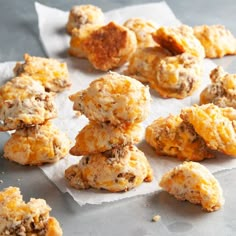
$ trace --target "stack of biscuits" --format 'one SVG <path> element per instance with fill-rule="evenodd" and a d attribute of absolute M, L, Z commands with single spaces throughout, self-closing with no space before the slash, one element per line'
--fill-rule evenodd
<path fill-rule="evenodd" d="M 84 127 L 77 135 L 75 144 L 70 151 L 71 154 L 77 156 L 83 155 L 78 164 L 73 165 L 65 170 L 65 177 L 71 186 L 77 189 L 87 189 L 91 187 L 97 189 L 104 189 L 113 192 L 127 191 L 139 185 L 144 181 L 149 182 L 152 180 L 152 170 L 143 152 L 138 149 L 134 144 L 138 143 L 142 137 L 142 129 L 141 122 L 147 117 L 150 107 L 150 96 L 149 89 L 137 80 L 115 73 L 110 72 L 92 82 L 87 89 L 78 92 L 70 96 L 70 100 L 73 101 L 73 109 L 85 115 L 89 120 L 89 124 Z"/>
<path fill-rule="evenodd" d="M 64 157 L 69 152 L 70 142 L 65 134 L 53 126 L 50 120 L 57 116 L 56 106 L 54 101 L 55 93 L 62 91 L 70 86 L 70 84 L 67 67 L 65 63 L 61 63 L 54 59 L 35 57 L 25 54 L 25 63 L 17 63 L 14 69 L 15 77 L 0 87 L 0 131 L 14 131 L 9 139 L 4 146 L 4 157 L 8 159 L 23 165 L 38 165 L 55 162 Z"/>

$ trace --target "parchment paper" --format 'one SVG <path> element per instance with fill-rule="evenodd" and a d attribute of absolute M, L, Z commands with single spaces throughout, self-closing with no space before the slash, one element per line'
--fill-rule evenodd
<path fill-rule="evenodd" d="M 68 98 L 69 95 L 88 86 L 90 82 L 102 75 L 102 73 L 93 69 L 87 60 L 72 58 L 67 55 L 67 51 L 69 43 L 69 37 L 65 31 L 65 26 L 68 17 L 68 13 L 36 3 L 35 5 L 38 16 L 39 24 L 39 30 L 42 43 L 49 57 L 58 58 L 67 63 L 72 83 L 71 89 L 62 93 L 56 97 L 56 101 L 59 113 L 58 118 L 53 121 L 60 129 L 66 132 L 73 142 L 75 137 L 79 131 L 86 125 L 88 121 L 84 116 L 76 117 L 72 108 L 72 104 Z M 64 170 L 69 166 L 79 161 L 80 157 L 75 157 L 70 155 L 55 164 L 47 165 L 40 167 L 52 182 L 63 192 L 68 192 L 79 205 L 90 204 L 98 204 L 150 193 L 159 190 L 158 183 L 162 175 L 168 170 L 181 163 L 181 161 L 168 157 L 157 157 L 154 151 L 144 140 L 137 145 L 146 155 L 149 160 L 154 171 L 154 180 L 150 183 L 144 183 L 136 189 L 123 193 L 110 193 L 106 191 L 94 190 L 92 189 L 79 191 L 69 187 L 64 178 Z M 153 20 L 160 25 L 176 25 L 180 24 L 179 20 L 175 18 L 174 14 L 165 2 L 161 2 L 122 8 L 105 13 L 107 22 L 113 20 L 121 24 L 130 17 L 140 17 Z M 204 59 L 204 74 L 201 86 L 193 96 L 181 100 L 160 98 L 155 91 L 150 90 L 153 99 L 151 108 L 151 112 L 148 118 L 143 124 L 144 128 L 159 116 L 167 116 L 171 113 L 178 114 L 182 108 L 199 102 L 199 94 L 206 85 L 210 83 L 208 76 L 210 70 L 216 66 L 212 61 Z M 215 159 L 207 160 L 201 162 L 213 173 L 222 170 L 230 169 L 236 167 L 236 159 L 227 156 L 219 155 Z M 4 63 L 0 64 L 0 70 L 3 80 L 13 75 L 11 71 L 15 62 L 10 63 Z"/>

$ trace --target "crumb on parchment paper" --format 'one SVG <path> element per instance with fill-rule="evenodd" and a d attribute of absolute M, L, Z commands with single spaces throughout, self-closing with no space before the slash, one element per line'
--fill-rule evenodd
<path fill-rule="evenodd" d="M 156 222 L 160 220 L 161 218 L 161 216 L 159 215 L 154 215 L 152 219 L 153 222 Z"/>

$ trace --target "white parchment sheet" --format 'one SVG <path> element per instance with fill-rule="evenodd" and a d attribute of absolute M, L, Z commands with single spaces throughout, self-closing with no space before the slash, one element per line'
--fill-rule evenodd
<path fill-rule="evenodd" d="M 76 117 L 72 107 L 72 103 L 68 98 L 69 95 L 88 86 L 90 82 L 102 75 L 104 73 L 94 70 L 87 60 L 68 57 L 67 51 L 69 46 L 69 36 L 66 34 L 65 27 L 68 17 L 68 12 L 65 12 L 36 3 L 35 5 L 38 16 L 40 37 L 48 57 L 57 58 L 67 63 L 72 83 L 70 90 L 64 92 L 57 96 L 56 101 L 59 113 L 58 118 L 53 121 L 62 130 L 66 132 L 73 142 L 78 132 L 86 125 L 88 121 L 84 116 Z M 144 140 L 137 145 L 146 155 L 149 160 L 154 171 L 155 179 L 150 183 L 144 183 L 137 188 L 127 192 L 121 193 L 111 193 L 104 191 L 90 189 L 80 191 L 69 187 L 64 178 L 64 172 L 67 167 L 79 161 L 80 157 L 76 157 L 69 155 L 65 158 L 57 163 L 40 167 L 48 177 L 61 191 L 70 193 L 74 199 L 78 204 L 83 205 L 87 203 L 92 204 L 98 204 L 102 203 L 150 193 L 159 190 L 158 183 L 162 175 L 168 170 L 181 163 L 180 161 L 174 158 L 162 157 L 157 157 L 154 151 Z M 122 8 L 110 11 L 105 13 L 107 23 L 112 20 L 121 24 L 130 17 L 140 17 L 152 20 L 159 25 L 176 25 L 180 24 L 179 20 L 175 18 L 174 14 L 165 2 L 153 3 Z M 178 114 L 182 108 L 199 102 L 199 94 L 206 85 L 210 83 L 208 76 L 209 73 L 215 66 L 214 62 L 204 59 L 204 75 L 201 87 L 190 97 L 181 100 L 160 98 L 155 91 L 151 90 L 152 99 L 151 112 L 147 120 L 142 124 L 145 127 L 158 117 L 173 114 Z M 200 162 L 209 168 L 211 172 L 215 172 L 236 167 L 236 159 L 220 155 L 217 158 Z M 3 80 L 12 76 L 12 69 L 15 62 L 0 64 L 0 71 Z"/>

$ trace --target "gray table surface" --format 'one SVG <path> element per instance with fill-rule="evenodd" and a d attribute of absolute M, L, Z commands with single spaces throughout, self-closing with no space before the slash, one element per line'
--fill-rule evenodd
<path fill-rule="evenodd" d="M 56 217 L 60 222 L 66 236 L 74 235 L 91 236 L 112 236 L 120 235 L 127 236 L 176 235 L 236 235 L 236 219 L 235 215 L 236 207 L 235 201 L 236 189 L 236 169 L 221 172 L 215 174 L 223 188 L 224 194 L 226 201 L 223 209 L 213 213 L 204 213 L 199 207 L 186 202 L 179 202 L 167 194 L 161 191 L 153 194 L 114 202 L 100 205 L 86 205 L 81 207 L 67 194 L 63 194 L 51 183 L 38 167 L 23 167 L 0 158 L 0 180 L 4 180 L 0 185 L 0 190 L 11 185 L 20 187 L 26 201 L 31 197 L 40 198 L 44 198 L 52 208 L 52 215 Z M 30 0 L 0 0 L 0 62 L 22 60 L 22 56 L 26 52 L 36 56 L 46 56 L 39 39 L 39 34 L 37 24 L 37 16 L 34 7 L 34 1 Z M 236 5 L 235 0 L 197 0 L 193 1 L 187 0 L 166 0 L 168 4 L 174 12 L 177 17 L 184 23 L 192 26 L 202 24 L 225 24 L 235 36 L 236 34 Z M 99 6 L 105 11 L 123 6 L 156 1 L 134 0 L 118 0 L 84 1 L 46 0 L 48 1 L 38 0 L 43 4 L 65 10 L 69 10 L 73 5 L 90 3 Z M 215 63 L 223 66 L 228 72 L 236 73 L 236 57 L 229 56 L 221 59 L 214 60 Z M 0 148 L 2 156 L 2 146 L 9 136 L 4 133 L 0 133 Z M 155 223 L 151 221 L 152 217 L 157 214 L 161 215 L 161 220 Z"/>

